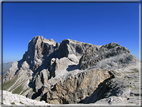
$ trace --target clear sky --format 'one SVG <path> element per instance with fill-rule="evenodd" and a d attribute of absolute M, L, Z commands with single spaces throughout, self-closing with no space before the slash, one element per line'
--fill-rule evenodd
<path fill-rule="evenodd" d="M 17 61 L 21 59 L 28 47 L 28 42 L 35 36 L 40 35 L 47 39 L 54 39 L 55 41 L 60 43 L 62 40 L 67 39 L 77 40 L 77 41 L 89 43 L 96 45 L 103 45 L 107 44 L 111 42 L 116 42 L 121 45 L 129 49 L 133 55 L 139 59 L 139 3 L 3 3 L 3 62 Z"/>

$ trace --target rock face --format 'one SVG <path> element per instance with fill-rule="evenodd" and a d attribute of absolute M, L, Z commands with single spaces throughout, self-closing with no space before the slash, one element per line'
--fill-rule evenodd
<path fill-rule="evenodd" d="M 136 58 L 136 57 L 132 55 L 128 49 L 116 43 L 111 43 L 101 46 L 85 43 L 80 42 L 73 40 L 67 39 L 62 41 L 60 44 L 55 42 L 53 39 L 48 40 L 40 36 L 36 36 L 29 42 L 28 49 L 23 56 L 21 60 L 12 64 L 12 66 L 3 78 L 3 89 L 19 94 L 23 95 L 29 98 L 38 100 L 42 101 L 43 100 L 51 104 L 67 104 L 80 103 L 87 104 L 91 103 L 98 104 L 102 103 L 107 104 L 116 104 L 122 102 L 122 98 L 126 100 L 123 104 L 128 104 L 133 103 L 138 105 L 140 100 L 138 99 L 141 94 L 138 93 L 140 89 L 139 85 L 139 81 L 140 63 Z"/>
<path fill-rule="evenodd" d="M 106 45 L 104 45 L 98 49 L 96 51 L 95 49 L 91 51 L 89 50 L 81 57 L 79 65 L 81 69 L 85 69 L 104 59 L 106 59 L 110 57 L 111 57 L 124 53 L 130 53 L 130 51 L 126 48 L 121 46 L 116 43 L 110 43 Z M 124 60 L 124 61 L 128 61 L 126 60 L 128 59 Z"/>
<path fill-rule="evenodd" d="M 79 102 L 83 100 L 88 96 L 92 94 L 98 87 L 98 85 L 104 81 L 105 80 L 112 78 L 112 76 L 111 72 L 106 70 L 93 69 L 91 70 L 79 73 L 76 75 L 71 76 L 65 80 L 57 82 L 49 92 L 45 94 L 47 97 L 47 102 L 52 103 L 56 102 L 59 103 L 69 103 L 67 104 L 75 103 Z"/>

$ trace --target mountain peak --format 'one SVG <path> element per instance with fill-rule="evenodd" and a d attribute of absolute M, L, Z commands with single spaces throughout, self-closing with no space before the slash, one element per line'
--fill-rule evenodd
<path fill-rule="evenodd" d="M 132 87 L 132 90 L 135 86 L 137 90 L 139 85 L 135 85 L 133 81 L 138 81 L 139 68 L 139 62 L 130 52 L 127 48 L 120 45 L 116 43 L 110 43 L 100 46 L 95 45 L 87 43 L 79 42 L 75 40 L 67 39 L 63 40 L 60 44 L 55 42 L 53 39 L 48 40 L 40 36 L 36 36 L 30 41 L 28 45 L 28 49 L 23 56 L 21 60 L 12 64 L 12 66 L 6 74 L 3 81 L 4 85 L 4 89 L 20 94 L 24 95 L 30 98 L 38 100 L 43 100 L 49 103 L 59 104 L 76 103 L 94 103 L 102 98 L 114 96 L 118 99 L 117 94 L 118 92 L 122 98 L 125 96 L 129 97 L 130 93 L 127 90 Z M 131 82 L 127 80 L 131 79 Z"/>

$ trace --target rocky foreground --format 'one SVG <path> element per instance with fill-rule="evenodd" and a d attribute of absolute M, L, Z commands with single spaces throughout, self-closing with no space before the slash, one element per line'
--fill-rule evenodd
<path fill-rule="evenodd" d="M 85 43 L 80 42 L 73 40 L 67 39 L 62 41 L 60 44 L 55 42 L 53 39 L 48 40 L 40 36 L 36 36 L 29 42 L 28 49 L 25 53 L 20 61 L 14 62 L 9 70 L 5 75 L 3 79 L 3 89 L 15 93 L 25 96 L 28 98 L 33 99 L 40 101 L 44 101 L 50 104 L 102 104 L 113 105 L 117 104 L 140 105 L 141 103 L 141 97 L 140 76 L 141 68 L 140 70 L 141 63 L 137 60 L 135 56 L 133 56 L 127 48 L 120 45 L 116 43 L 109 43 L 105 45 L 101 46 Z"/>
<path fill-rule="evenodd" d="M 7 91 L 3 91 L 3 100 L 4 101 L 0 102 L 1 106 L 38 106 L 42 107 L 40 106 L 44 107 L 61 106 L 59 107 L 64 106 L 66 105 L 56 105 L 45 103 L 45 101 L 40 101 L 34 100 L 27 98 L 24 96 L 16 94 L 12 94 L 12 93 Z M 126 105 L 124 106 L 132 105 L 130 106 L 134 105 L 136 105 L 132 103 L 132 104 L 127 103 L 126 100 L 128 99 L 119 97 L 118 98 L 114 97 L 110 97 L 112 98 L 104 99 L 103 100 L 96 102 L 98 103 L 92 103 L 88 105 L 86 103 L 85 105 L 81 104 L 70 104 L 65 106 L 86 106 L 84 105 L 89 106 L 99 106 L 118 105 L 122 106 Z M 111 101 L 116 102 L 112 104 L 111 102 L 113 102 Z M 139 101 L 139 97 L 137 100 L 138 100 L 137 102 Z M 106 103 L 109 102 L 110 102 L 110 104 Z"/>
<path fill-rule="evenodd" d="M 24 96 L 16 94 L 12 94 L 12 93 L 7 91 L 3 91 L 3 102 L 0 103 L 4 106 L 6 105 L 15 106 L 31 106 L 29 105 L 34 106 L 34 105 L 39 106 L 44 106 L 48 107 L 50 105 L 47 103 L 44 102 L 46 101 L 40 101 L 34 100 L 27 98 Z"/>

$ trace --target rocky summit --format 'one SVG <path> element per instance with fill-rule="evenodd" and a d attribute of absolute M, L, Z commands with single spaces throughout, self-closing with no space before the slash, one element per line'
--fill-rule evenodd
<path fill-rule="evenodd" d="M 141 91 L 140 82 L 140 70 L 141 62 L 137 60 L 135 56 L 131 54 L 127 48 L 116 43 L 109 43 L 102 46 L 99 46 L 68 39 L 63 40 L 60 44 L 55 42 L 53 39 L 48 40 L 40 36 L 36 36 L 29 42 L 28 46 L 28 50 L 24 53 L 23 58 L 19 61 L 13 63 L 11 68 L 8 71 L 3 77 L 3 90 L 9 91 L 13 93 L 19 94 L 31 99 L 42 101 L 44 101 L 49 104 L 109 104 L 107 105 L 116 104 L 124 104 L 141 105 L 141 96 L 140 89 Z"/>

